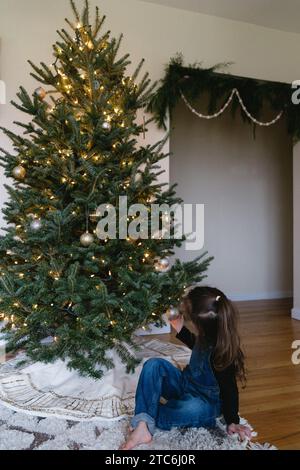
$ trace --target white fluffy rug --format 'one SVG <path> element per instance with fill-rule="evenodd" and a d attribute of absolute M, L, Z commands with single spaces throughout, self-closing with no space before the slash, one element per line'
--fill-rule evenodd
<path fill-rule="evenodd" d="M 15 411 L 0 404 L 0 450 L 117 450 L 126 437 L 128 426 L 128 418 L 124 418 L 117 422 L 105 422 L 98 420 L 77 422 L 53 417 L 42 418 Z M 187 430 L 174 429 L 167 432 L 157 432 L 154 436 L 152 443 L 138 447 L 138 449 L 151 450 L 246 450 L 248 442 L 240 443 L 236 437 L 229 437 L 220 427 L 213 430 L 191 428 Z M 267 444 L 263 446 L 255 443 L 254 448 L 261 449 L 276 449 Z"/>

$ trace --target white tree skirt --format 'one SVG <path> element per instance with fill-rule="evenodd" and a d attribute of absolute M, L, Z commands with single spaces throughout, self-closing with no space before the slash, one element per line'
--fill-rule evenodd
<path fill-rule="evenodd" d="M 54 416 L 66 419 L 85 420 L 99 419 L 108 420 L 116 419 L 133 413 L 135 392 L 139 375 L 143 364 L 148 357 L 162 357 L 177 365 L 183 365 L 188 362 L 191 352 L 187 347 L 150 339 L 138 338 L 136 340 L 140 345 L 141 350 L 136 354 L 141 359 L 141 363 L 136 369 L 134 374 L 128 374 L 117 353 L 110 351 L 106 354 L 114 360 L 115 368 L 106 371 L 102 380 L 96 380 L 80 376 L 78 372 L 68 369 L 63 361 L 59 360 L 53 363 L 47 364 L 39 362 L 16 369 L 16 364 L 26 357 L 21 354 L 15 359 L 6 363 L 0 367 L 0 402 L 17 410 L 21 410 L 32 415 L 43 416 Z"/>

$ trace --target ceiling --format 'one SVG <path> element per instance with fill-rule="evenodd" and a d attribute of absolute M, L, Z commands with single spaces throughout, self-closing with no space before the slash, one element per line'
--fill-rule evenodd
<path fill-rule="evenodd" d="M 300 0 L 139 0 L 177 8 L 198 12 L 244 22 L 263 26 L 288 32 L 293 32 L 300 33 Z"/>

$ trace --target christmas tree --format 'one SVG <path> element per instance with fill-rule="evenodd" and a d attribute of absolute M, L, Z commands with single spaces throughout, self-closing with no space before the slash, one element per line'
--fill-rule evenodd
<path fill-rule="evenodd" d="M 80 15 L 75 4 L 71 1 L 75 17 L 74 24 L 67 19 L 71 34 L 64 29 L 58 32 L 60 38 L 53 47 L 55 60 L 52 66 L 30 64 L 33 68 L 32 76 L 41 84 L 31 95 L 22 87 L 18 93 L 19 102 L 11 102 L 15 107 L 30 116 L 29 123 L 16 122 L 22 129 L 21 135 L 2 128 L 12 142 L 12 152 L 1 148 L 1 162 L 7 177 L 13 177 L 12 186 L 5 185 L 9 197 L 3 211 L 7 225 L 0 239 L 1 265 L 0 285 L 1 309 L 9 350 L 14 351 L 23 348 L 31 359 L 48 362 L 59 358 L 84 375 L 101 377 L 104 367 L 114 367 L 106 352 L 111 349 L 116 350 L 129 371 L 134 369 L 137 362 L 130 346 L 134 347 L 133 334 L 139 327 L 147 328 L 149 324 L 164 325 L 162 315 L 171 305 L 175 306 L 187 287 L 202 279 L 210 261 L 205 255 L 189 263 L 170 262 L 175 245 L 181 246 L 182 240 L 160 236 L 139 238 L 118 236 L 102 240 L 96 226 L 99 204 L 115 206 L 118 216 L 120 196 L 127 196 L 128 206 L 138 203 L 146 205 L 150 212 L 152 203 L 172 205 L 181 202 L 175 193 L 174 187 L 168 188 L 158 182 L 159 163 L 165 156 L 162 151 L 164 141 L 142 146 L 137 144 L 137 137 L 146 131 L 150 121 L 137 123 L 137 111 L 146 106 L 154 88 L 147 73 L 136 83 L 143 60 L 131 77 L 125 75 L 129 56 L 117 57 L 121 41 L 110 37 L 109 31 L 102 35 L 102 27 L 105 17 L 101 17 L 97 7 L 95 18 L 91 26 L 88 1 Z M 136 217 L 130 215 L 127 220 L 134 222 Z M 160 229 L 164 215 L 160 216 Z"/>

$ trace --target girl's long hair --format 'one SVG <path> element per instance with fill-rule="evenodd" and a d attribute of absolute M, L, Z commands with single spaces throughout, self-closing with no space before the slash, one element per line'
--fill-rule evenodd
<path fill-rule="evenodd" d="M 246 380 L 245 363 L 244 353 L 241 348 L 241 344 L 238 329 L 238 312 L 236 308 L 223 292 L 216 288 L 212 287 L 194 287 L 188 294 L 184 301 L 186 305 L 188 315 L 197 329 L 200 343 L 214 343 L 213 364 L 215 369 L 221 371 L 234 363 L 236 375 L 244 384 Z"/>

